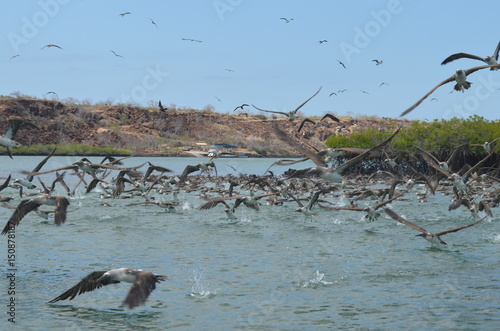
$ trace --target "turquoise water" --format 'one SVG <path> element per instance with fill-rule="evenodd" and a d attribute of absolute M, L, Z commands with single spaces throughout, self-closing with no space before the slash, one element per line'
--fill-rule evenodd
<path fill-rule="evenodd" d="M 433 329 L 466 330 L 496 330 L 500 324 L 500 234 L 498 208 L 493 209 L 494 218 L 486 220 L 473 227 L 443 237 L 449 246 L 435 247 L 416 235 L 417 231 L 392 220 L 384 213 L 374 222 L 366 221 L 362 212 L 315 209 L 317 215 L 306 221 L 301 213 L 296 213 L 297 204 L 293 201 L 280 206 L 262 205 L 259 211 L 241 207 L 236 210 L 237 222 L 228 221 L 222 204 L 203 212 L 197 208 L 204 202 L 195 192 L 178 194 L 179 207 L 169 213 L 154 205 L 125 206 L 143 198 L 107 200 L 109 207 L 102 206 L 99 191 L 84 195 L 82 186 L 71 199 L 66 223 L 60 228 L 30 212 L 16 229 L 15 246 L 16 327 L 24 330 L 73 329 L 115 330 L 119 328 L 226 330 L 302 330 L 306 329 L 427 330 Z M 168 280 L 157 285 L 145 305 L 130 311 L 119 308 L 131 284 L 115 284 L 80 295 L 71 301 L 47 302 L 74 285 L 91 271 L 112 269 L 121 267 L 138 268 L 169 276 Z M 415 196 L 418 186 L 405 195 L 405 200 L 392 203 L 391 207 L 410 220 L 431 231 L 435 232 L 473 222 L 473 217 L 464 207 L 448 212 L 450 197 L 439 192 L 421 204 Z M 216 160 L 219 175 L 245 173 L 262 175 L 275 159 L 249 159 Z M 13 161 L 3 156 L 0 162 L 0 176 L 20 177 L 19 170 L 32 170 L 42 157 L 15 157 Z M 206 160 L 193 158 L 133 158 L 126 161 L 126 166 L 139 165 L 146 161 L 169 168 L 179 175 L 185 166 Z M 0 288 L 3 324 L 9 326 L 7 311 L 9 279 L 2 277 Z M 69 164 L 80 158 L 54 157 L 42 169 L 47 170 Z M 7 255 L 7 238 L 2 236 L 0 263 L 3 274 L 8 274 Z M 20 200 L 15 189 L 7 188 L 0 195 L 17 197 L 8 204 L 16 207 Z M 339 205 L 348 205 L 348 200 L 341 195 L 325 199 Z M 0 217 L 6 222 L 14 210 L 0 207 Z M 152 193 L 158 200 L 171 201 L 173 196 Z M 65 178 L 72 189 L 75 180 L 68 172 Z M 42 176 L 48 184 L 54 177 L 54 173 Z M 274 167 L 276 175 L 289 167 Z M 369 200 L 358 201 L 360 206 L 375 203 Z M 343 189 L 352 191 L 356 186 L 352 183 Z M 293 166 L 300 169 L 311 164 L 306 163 Z M 59 187 L 56 194 L 64 194 Z M 90 158 L 98 163 L 101 158 Z"/>

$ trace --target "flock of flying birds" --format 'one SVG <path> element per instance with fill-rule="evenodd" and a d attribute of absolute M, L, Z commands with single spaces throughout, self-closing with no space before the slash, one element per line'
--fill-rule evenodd
<path fill-rule="evenodd" d="M 42 168 L 55 153 L 55 149 L 31 170 L 24 170 L 22 178 L 0 177 L 4 182 L 0 186 L 0 192 L 10 189 L 18 190 L 22 199 L 16 207 L 9 204 L 13 197 L 0 197 L 3 207 L 15 209 L 1 232 L 7 234 L 20 224 L 21 220 L 33 210 L 38 216 L 48 219 L 53 217 L 55 225 L 62 225 L 66 222 L 70 198 L 81 185 L 87 195 L 99 186 L 103 198 L 116 199 L 140 199 L 126 205 L 152 204 L 167 210 L 175 209 L 179 204 L 177 200 L 166 201 L 161 197 L 170 194 L 176 195 L 180 192 L 197 192 L 203 202 L 198 209 L 205 210 L 223 206 L 228 220 L 237 221 L 237 210 L 242 206 L 258 211 L 264 203 L 268 206 L 298 205 L 296 211 L 302 213 L 306 220 L 314 217 L 318 209 L 363 212 L 369 221 L 375 221 L 380 215 L 379 210 L 383 210 L 393 219 L 418 231 L 419 235 L 436 245 L 446 245 L 441 236 L 471 227 L 493 216 L 492 209 L 500 205 L 499 175 L 499 164 L 487 169 L 482 166 L 493 156 L 500 141 L 500 137 L 483 145 L 485 157 L 477 163 L 460 169 L 452 169 L 454 159 L 470 145 L 458 145 L 446 160 L 438 160 L 429 152 L 417 147 L 417 152 L 407 155 L 414 164 L 425 164 L 431 171 L 424 173 L 410 166 L 411 176 L 403 170 L 401 153 L 391 156 L 385 146 L 401 131 L 397 128 L 389 138 L 365 150 L 347 148 L 314 150 L 297 142 L 290 133 L 284 131 L 278 126 L 279 120 L 261 124 L 272 126 L 276 136 L 306 158 L 298 160 L 285 159 L 273 162 L 263 175 L 248 174 L 217 176 L 217 155 L 205 163 L 187 165 L 181 175 L 169 175 L 170 169 L 149 162 L 132 167 L 121 167 L 123 159 L 107 157 L 97 164 L 85 158 L 60 168 L 42 171 Z M 388 204 L 411 199 L 410 193 L 418 187 L 416 203 L 423 203 L 437 192 L 450 196 L 449 211 L 464 206 L 476 220 L 469 224 L 433 233 L 407 220 L 394 211 Z M 133 283 L 122 305 L 130 309 L 143 304 L 159 282 L 168 277 L 137 269 L 120 268 L 93 272 L 83 278 L 80 282 L 49 302 L 72 299 L 78 295 L 111 284 L 122 282 Z M 485 61 L 487 65 L 464 70 L 457 70 L 456 74 L 440 83 L 415 104 L 401 115 L 406 114 L 415 108 L 438 87 L 455 80 L 455 90 L 465 91 L 471 85 L 466 80 L 467 75 L 482 69 L 498 70 L 497 62 L 500 42 L 492 56 L 483 58 L 464 53 L 455 54 L 446 59 L 443 64 L 461 58 L 469 58 Z M 346 170 L 355 168 L 372 157 L 386 155 L 381 168 L 369 176 L 345 176 Z M 14 140 L 20 125 L 34 125 L 21 120 L 11 119 L 6 133 L 0 139 L 0 145 L 6 148 L 8 155 L 12 158 L 11 149 L 21 145 Z M 309 158 L 316 166 L 296 170 L 290 169 L 281 176 L 275 176 L 271 167 L 297 165 Z M 298 110 L 319 93 L 321 88 L 295 109 L 289 112 L 277 112 L 254 107 L 260 111 L 285 115 L 290 122 L 296 120 Z M 297 132 L 307 123 L 315 125 L 328 118 L 337 122 L 341 121 L 333 115 L 327 114 L 318 122 L 305 118 L 298 127 Z M 46 185 L 38 176 L 47 174 L 56 174 L 51 185 Z M 77 177 L 76 184 L 71 190 L 64 179 L 69 174 Z M 343 197 L 350 199 L 348 205 L 339 206 L 338 200 Z M 57 185 L 64 189 L 66 195 L 54 195 Z M 47 211 L 39 210 L 43 206 L 53 206 L 52 210 Z M 250 105 L 243 104 L 234 110 L 238 110 Z M 246 190 L 247 194 L 239 193 L 237 189 Z M 33 183 L 35 176 L 41 186 Z M 146 165 L 145 172 L 139 170 Z M 384 188 L 374 188 L 382 184 Z M 102 206 L 110 206 L 105 201 Z"/>

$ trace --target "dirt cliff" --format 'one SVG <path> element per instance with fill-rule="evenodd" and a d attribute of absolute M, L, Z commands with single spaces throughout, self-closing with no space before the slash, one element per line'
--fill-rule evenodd
<path fill-rule="evenodd" d="M 61 144 L 74 143 L 100 147 L 110 147 L 130 150 L 137 154 L 145 154 L 190 155 L 185 151 L 199 143 L 213 144 L 222 143 L 238 146 L 237 151 L 262 156 L 281 156 L 294 154 L 287 145 L 278 140 L 274 134 L 271 124 L 275 124 L 305 145 L 323 148 L 325 140 L 332 134 L 348 135 L 357 131 L 363 131 L 370 127 L 386 131 L 396 122 L 401 125 L 408 125 L 407 120 L 341 118 L 341 124 L 327 118 L 316 127 L 311 123 L 306 123 L 299 134 L 297 131 L 302 119 L 290 122 L 283 116 L 271 118 L 260 114 L 249 116 L 243 113 L 225 114 L 203 110 L 185 109 L 168 109 L 162 112 L 158 109 L 123 105 L 97 105 L 65 104 L 58 101 L 26 98 L 0 98 L 0 130 L 2 134 L 8 129 L 8 119 L 23 119 L 37 126 L 21 126 L 15 140 L 26 146 L 37 144 Z"/>

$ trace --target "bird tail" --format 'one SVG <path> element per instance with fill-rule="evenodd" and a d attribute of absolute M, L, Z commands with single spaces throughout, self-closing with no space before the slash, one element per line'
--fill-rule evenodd
<path fill-rule="evenodd" d="M 463 92 L 471 87 L 472 83 L 467 81 L 466 81 L 461 85 L 457 83 L 454 87 L 454 90 L 458 91 L 462 91 Z"/>

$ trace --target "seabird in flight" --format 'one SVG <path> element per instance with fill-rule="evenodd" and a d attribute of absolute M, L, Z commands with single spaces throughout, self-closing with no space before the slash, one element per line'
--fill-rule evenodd
<path fill-rule="evenodd" d="M 295 109 L 287 113 L 286 112 L 272 111 L 268 110 L 264 110 L 259 108 L 254 105 L 251 105 L 255 108 L 260 111 L 273 113 L 280 114 L 287 116 L 289 119 L 289 121 L 293 121 L 296 118 L 298 110 L 302 107 L 309 101 L 319 93 L 322 87 L 320 87 L 316 93 L 315 93 L 309 98 L 300 105 Z"/>
<path fill-rule="evenodd" d="M 189 41 L 193 42 L 197 42 L 199 43 L 203 42 L 203 41 L 195 39 L 185 38 L 181 38 L 181 40 Z"/>
<path fill-rule="evenodd" d="M 161 102 L 161 99 L 158 103 L 158 104 L 160 111 L 164 112 L 168 109 L 165 107 L 164 108 Z"/>
<path fill-rule="evenodd" d="M 455 74 L 441 82 L 433 88 L 419 100 L 413 105 L 403 112 L 400 116 L 404 116 L 413 110 L 438 88 L 443 85 L 455 81 L 456 83 L 453 90 L 465 92 L 463 91 L 471 87 L 471 83 L 466 80 L 467 76 L 479 70 L 489 68 L 500 68 L 500 65 L 484 65 L 486 66 L 481 66 L 468 69 L 467 70 L 457 69 Z"/>
<path fill-rule="evenodd" d="M 292 18 L 288 19 L 283 17 L 279 19 L 286 21 L 284 22 L 287 23 L 288 23 L 292 21 L 294 19 Z"/>
<path fill-rule="evenodd" d="M 335 168 L 328 168 L 326 162 L 315 153 L 301 145 L 290 137 L 275 125 L 274 130 L 279 139 L 285 142 L 297 151 L 309 157 L 316 165 L 316 167 L 307 168 L 302 170 L 296 170 L 291 177 L 302 174 L 306 174 L 317 175 L 325 180 L 338 183 L 342 183 L 342 172 L 351 167 L 361 162 L 369 156 L 371 152 L 382 147 L 392 140 L 392 138 L 400 131 L 400 127 L 388 138 L 380 143 L 368 149 L 362 153 Z"/>
<path fill-rule="evenodd" d="M 9 121 L 9 127 L 4 136 L 0 137 L 0 146 L 1 146 L 5 147 L 8 154 L 11 159 L 12 159 L 12 155 L 10 149 L 11 148 L 15 148 L 21 146 L 21 144 L 13 140 L 21 124 L 24 123 L 28 124 L 34 127 L 36 126 L 30 123 L 31 122 L 26 122 L 22 120 L 16 119 L 12 119 L 10 120 Z"/>
<path fill-rule="evenodd" d="M 421 232 L 421 233 L 416 236 L 420 236 L 434 244 L 441 244 L 448 245 L 439 237 L 449 233 L 456 232 L 463 229 L 473 226 L 482 221 L 487 217 L 485 217 L 473 223 L 463 226 L 451 229 L 446 230 L 436 233 L 431 233 L 405 219 L 397 214 L 389 208 L 385 208 L 386 213 L 392 218 L 397 221 L 401 223 L 411 227 Z"/>
<path fill-rule="evenodd" d="M 339 64 L 343 66 L 344 68 L 345 70 L 346 68 L 346 67 L 344 63 L 342 61 L 338 60 L 337 60 Z"/>
<path fill-rule="evenodd" d="M 59 46 L 54 44 L 49 44 L 45 45 L 45 46 L 41 48 L 41 50 L 45 48 L 57 48 L 61 49 L 63 48 Z"/>
<path fill-rule="evenodd" d="M 233 111 L 233 112 L 237 110 L 238 109 L 244 110 L 244 107 L 250 106 L 249 105 L 245 103 L 241 105 L 236 107 L 235 108 Z"/>
<path fill-rule="evenodd" d="M 486 64 L 491 65 L 497 64 L 500 48 L 500 42 L 499 42 L 492 56 L 481 57 L 476 55 L 465 53 L 458 53 L 451 55 L 444 60 L 440 65 L 444 65 L 457 59 L 464 58 L 468 58 L 485 62 Z M 497 70 L 500 68 L 496 67 L 493 67 L 489 69 L 492 70 Z"/>
<path fill-rule="evenodd" d="M 158 30 L 158 27 L 155 21 L 151 18 L 149 18 L 152 24 L 155 25 L 155 26 Z"/>
<path fill-rule="evenodd" d="M 125 307 L 131 309 L 144 304 L 152 291 L 156 288 L 156 284 L 167 279 L 167 277 L 162 275 L 156 275 L 151 272 L 138 269 L 119 268 L 106 271 L 96 271 L 92 272 L 86 276 L 77 284 L 57 297 L 49 301 L 50 304 L 58 301 L 67 299 L 71 300 L 80 294 L 94 290 L 110 284 L 116 284 L 122 282 L 133 283 L 127 296 L 120 307 Z"/>
<path fill-rule="evenodd" d="M 70 204 L 68 199 L 63 196 L 55 196 L 43 195 L 43 196 L 22 200 L 8 221 L 3 230 L 1 234 L 5 234 L 12 228 L 18 225 L 25 215 L 43 205 L 56 206 L 54 218 L 56 225 L 60 225 L 64 223 L 66 219 L 66 215 L 67 207 Z"/>
<path fill-rule="evenodd" d="M 128 15 L 132 13 L 130 12 L 126 12 L 119 14 L 119 16 L 124 17 L 126 15 Z"/>
<path fill-rule="evenodd" d="M 110 51 L 117 57 L 125 58 L 121 55 L 116 53 L 115 51 L 111 50 Z"/>
<path fill-rule="evenodd" d="M 306 122 L 312 123 L 313 124 L 315 128 L 319 126 L 321 122 L 322 121 L 326 118 L 329 118 L 336 122 L 340 123 L 340 121 L 338 118 L 331 114 L 326 114 L 318 121 L 314 121 L 308 118 L 305 118 L 301 123 L 299 127 L 297 132 L 301 132 L 300 131 Z"/>
<path fill-rule="evenodd" d="M 383 62 L 383 60 L 379 60 L 375 59 L 373 60 L 371 60 L 377 64 L 375 65 L 381 65 Z"/>

